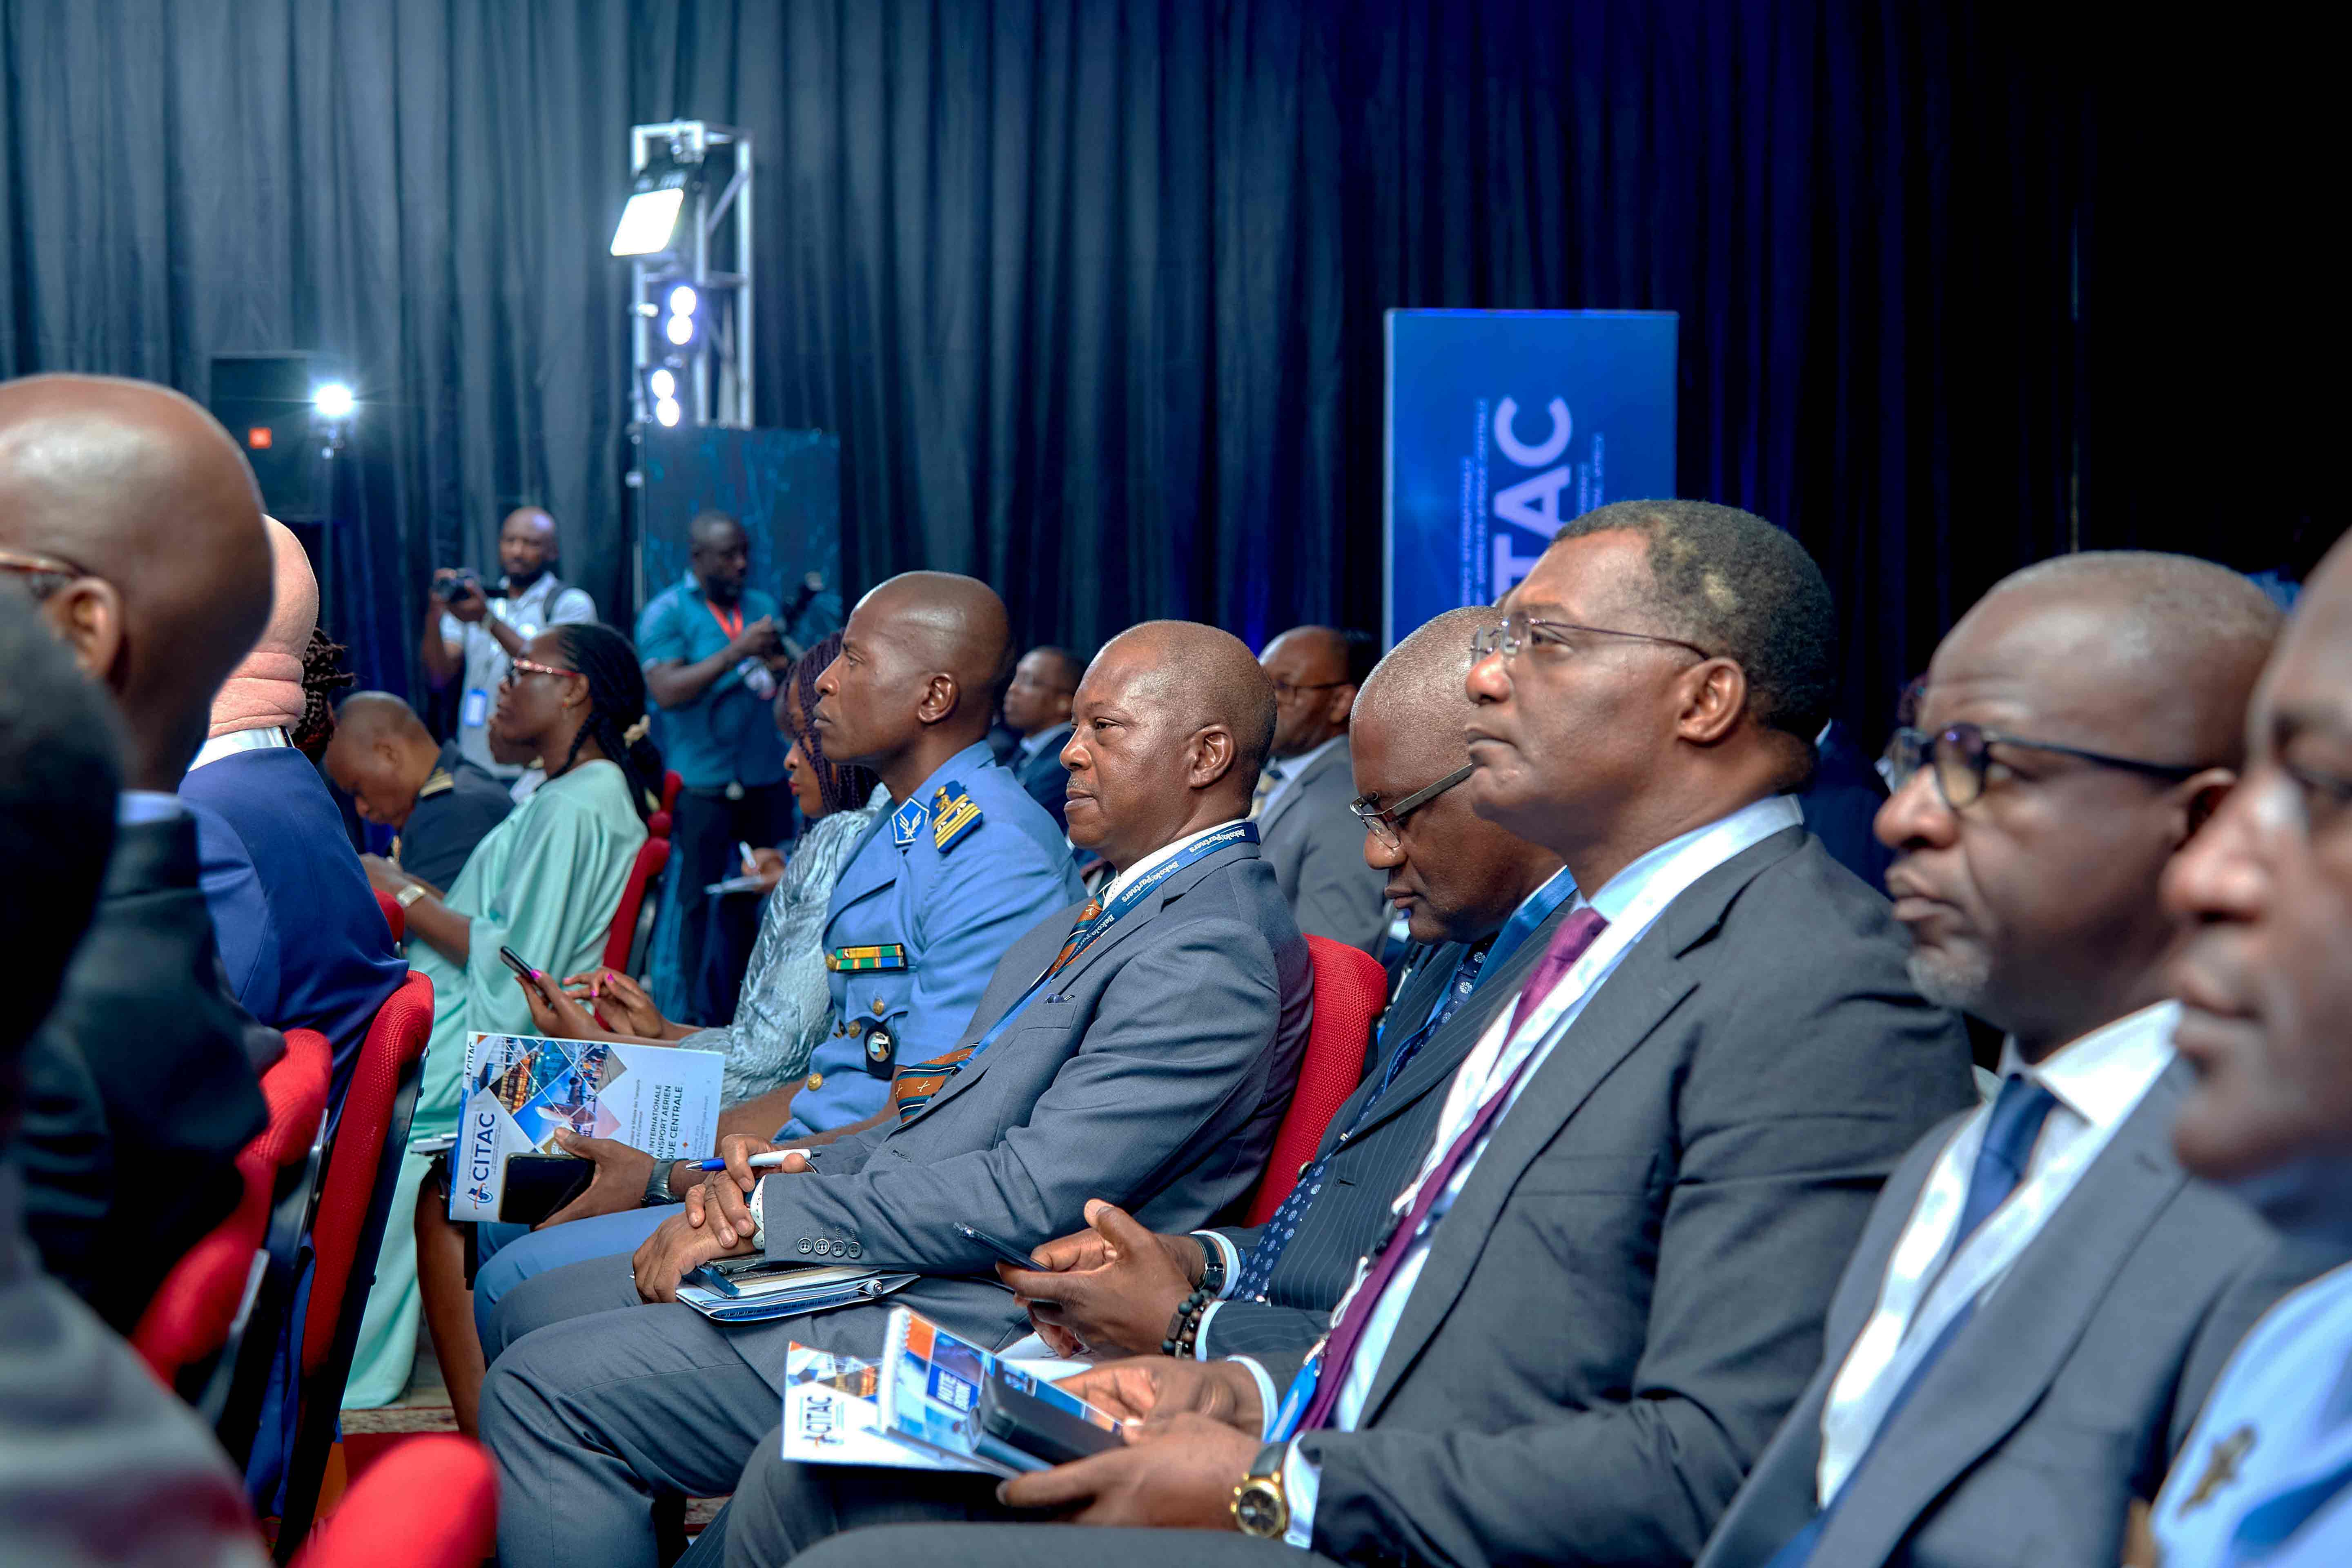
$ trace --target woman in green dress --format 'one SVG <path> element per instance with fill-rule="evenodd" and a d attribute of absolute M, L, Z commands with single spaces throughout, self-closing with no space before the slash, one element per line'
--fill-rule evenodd
<path fill-rule="evenodd" d="M 506 945 L 543 972 L 562 975 L 596 963 L 661 787 L 661 758 L 643 737 L 646 687 L 634 647 L 616 630 L 593 623 L 551 627 L 529 642 L 502 681 L 490 729 L 506 739 L 534 748 L 546 765 L 547 782 L 480 842 L 445 896 L 382 862 L 371 862 L 371 879 L 404 904 L 411 965 L 434 982 L 436 1012 L 411 1132 L 412 1142 L 456 1132 L 467 1039 L 472 1033 L 532 1033 L 531 1013 L 498 950 Z M 431 1164 L 428 1155 L 404 1155 L 344 1401 L 345 1408 L 378 1407 L 398 1398 L 409 1376 L 420 1311 L 412 1219 L 417 1189 Z"/>

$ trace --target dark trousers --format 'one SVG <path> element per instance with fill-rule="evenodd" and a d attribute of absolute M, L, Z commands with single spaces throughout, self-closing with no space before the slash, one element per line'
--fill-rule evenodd
<path fill-rule="evenodd" d="M 756 923 L 758 900 L 747 894 L 714 900 L 703 891 L 708 885 L 741 874 L 738 844 L 769 848 L 788 843 L 793 835 L 793 802 L 788 783 L 746 788 L 740 799 L 730 800 L 721 790 L 682 789 L 676 803 L 672 830 L 672 858 L 666 877 L 678 912 L 678 977 L 691 1016 L 678 1021 L 717 1026 L 731 1019 L 750 952 L 750 930 Z M 726 915 L 739 914 L 745 930 L 739 940 L 710 941 L 714 903 Z"/>

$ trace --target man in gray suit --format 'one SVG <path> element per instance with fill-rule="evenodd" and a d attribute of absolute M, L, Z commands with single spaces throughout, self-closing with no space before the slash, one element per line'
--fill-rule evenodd
<path fill-rule="evenodd" d="M 1375 651 L 1370 639 L 1311 625 L 1284 632 L 1267 645 L 1259 660 L 1275 684 L 1278 706 L 1271 756 L 1257 786 L 1251 814 L 1260 828 L 1263 854 L 1274 869 L 1303 933 L 1325 937 L 1379 955 L 1389 920 L 1381 894 L 1382 874 L 1364 861 L 1360 829 L 1347 810 L 1355 792 L 1346 739 L 1353 703 Z"/>
<path fill-rule="evenodd" d="M 2180 933 L 2158 901 L 2163 872 L 2234 784 L 2244 752 L 2243 710 L 2281 620 L 2268 598 L 2235 573 L 2180 556 L 2105 552 L 2059 558 L 2006 579 L 1960 621 L 1934 656 L 1917 729 L 1900 731 L 1892 749 L 1896 791 L 1877 817 L 1878 837 L 1898 853 L 1886 879 L 1916 946 L 1910 970 L 1923 991 L 2006 1029 L 2000 1097 L 1929 1134 L 1888 1183 L 1832 1305 L 1825 1360 L 1707 1547 L 1704 1568 L 2117 1563 L 2129 1502 L 2153 1496 L 2225 1357 L 2263 1310 L 2321 1263 L 2311 1252 L 2284 1248 L 2237 1197 L 2189 1181 L 2170 1150 L 2170 1125 L 2192 1076 L 2174 1057 L 2165 966 Z"/>
<path fill-rule="evenodd" d="M 1382 1026 L 1366 1079 L 1327 1124 L 1315 1159 L 1268 1225 L 1154 1237 L 1113 1204 L 1089 1204 L 1090 1228 L 1040 1248 L 1041 1271 L 998 1270 L 1028 1302 L 1032 1321 L 1059 1352 L 1078 1342 L 1097 1352 L 1153 1353 L 1170 1340 L 1172 1316 L 1204 1282 L 1213 1295 L 1183 1325 L 1197 1358 L 1307 1347 L 1328 1328 L 1331 1310 L 1351 1280 L 1356 1262 L 1390 1227 L 1389 1204 L 1423 1159 L 1455 1068 L 1542 955 L 1573 891 L 1556 855 L 1477 816 L 1461 785 L 1470 769 L 1460 732 L 1474 712 L 1465 689 L 1472 638 L 1494 616 L 1485 607 L 1447 611 L 1411 634 L 1374 668 L 1356 700 L 1349 739 L 1368 859 L 1386 875 L 1385 897 L 1406 914 L 1416 948 Z"/>
<path fill-rule="evenodd" d="M 1703 502 L 1613 504 L 1572 522 L 1505 604 L 1469 676 L 1471 797 L 1480 814 L 1560 855 L 1581 893 L 1527 982 L 1464 1060 L 1400 1221 L 1360 1273 L 1314 1370 L 1297 1353 L 1205 1363 L 1151 1358 L 1105 1364 L 1071 1385 L 1145 1422 L 1125 1447 L 1006 1483 L 1004 1500 L 1108 1525 L 1192 1526 L 1094 1538 L 1084 1550 L 1129 1568 L 1299 1563 L 1297 1550 L 1356 1563 L 1671 1563 L 1692 1557 L 1813 1367 L 1822 1313 L 1879 1184 L 1927 1127 L 1972 1098 L 1960 1026 L 1911 990 L 1886 902 L 1825 856 L 1786 793 L 1808 773 L 1831 683 L 1829 594 L 1801 547 L 1761 519 Z M 1012 1564 L 1071 1547 L 1026 1525 L 963 1526 L 854 1533 L 811 1554 L 812 1564 L 918 1561 Z"/>
<path fill-rule="evenodd" d="M 1272 728 L 1273 693 L 1244 646 L 1213 627 L 1162 621 L 1129 630 L 1097 657 L 1076 697 L 1068 830 L 1120 871 L 1100 899 L 1050 918 L 1010 948 L 956 1047 L 927 1062 L 901 1065 L 892 1090 L 898 1114 L 874 1129 L 793 1156 L 783 1170 L 757 1182 L 744 1161 L 765 1142 L 725 1140 L 730 1164 L 638 1250 L 632 1272 L 605 1260 L 553 1271 L 520 1286 L 499 1304 L 480 1427 L 502 1473 L 501 1562 L 517 1564 L 653 1562 L 652 1494 L 727 1492 L 755 1448 L 773 1441 L 788 1342 L 875 1354 L 888 1304 L 723 1328 L 671 1301 L 681 1277 L 711 1258 L 761 1250 L 775 1259 L 837 1258 L 924 1276 L 896 1299 L 981 1343 L 999 1343 L 1023 1325 L 1021 1310 L 990 1271 L 993 1255 L 956 1230 L 959 1220 L 1027 1247 L 1075 1228 L 1087 1196 L 1108 1194 L 1163 1229 L 1208 1223 L 1254 1187 L 1296 1077 L 1310 1004 L 1308 956 L 1244 815 Z"/>

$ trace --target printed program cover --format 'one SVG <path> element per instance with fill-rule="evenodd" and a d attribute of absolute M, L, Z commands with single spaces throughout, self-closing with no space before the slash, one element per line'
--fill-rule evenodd
<path fill-rule="evenodd" d="M 451 1158 L 450 1218 L 460 1221 L 493 1220 L 499 1211 L 507 1158 L 517 1153 L 559 1152 L 555 1132 L 614 1139 L 670 1160 L 704 1157 L 715 1143 L 724 1054 L 683 1048 L 475 1033 L 469 1035 L 460 1132 Z"/>

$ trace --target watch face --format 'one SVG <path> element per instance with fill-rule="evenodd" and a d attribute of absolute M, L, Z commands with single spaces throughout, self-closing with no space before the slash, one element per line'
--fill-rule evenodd
<path fill-rule="evenodd" d="M 1233 1510 L 1236 1523 L 1244 1533 L 1260 1538 L 1270 1538 L 1283 1533 L 1287 1526 L 1286 1513 L 1278 1489 L 1267 1481 L 1254 1478 L 1237 1489 Z"/>

